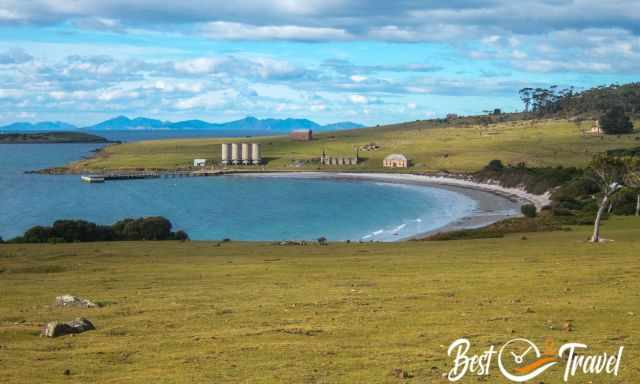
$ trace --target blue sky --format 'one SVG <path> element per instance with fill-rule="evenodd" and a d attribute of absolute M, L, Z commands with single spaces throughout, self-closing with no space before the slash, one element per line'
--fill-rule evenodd
<path fill-rule="evenodd" d="M 517 93 L 521 87 L 558 85 L 586 88 L 596 85 L 637 81 L 640 70 L 640 1 L 549 0 L 515 1 L 500 0 L 398 1 L 288 0 L 257 1 L 149 0 L 73 0 L 0 0 L 0 122 L 60 120 L 82 125 L 91 124 L 116 115 L 143 116 L 176 121 L 195 118 L 218 122 L 252 115 L 258 117 L 306 117 L 322 123 L 349 120 L 371 125 L 444 116 L 448 113 L 473 114 L 495 108 L 512 111 L 522 109 Z"/>

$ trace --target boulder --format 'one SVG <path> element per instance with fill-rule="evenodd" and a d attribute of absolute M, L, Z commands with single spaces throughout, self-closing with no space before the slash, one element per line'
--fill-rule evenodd
<path fill-rule="evenodd" d="M 42 330 L 41 335 L 45 337 L 58 337 L 70 334 L 76 334 L 85 332 L 91 330 L 95 330 L 94 326 L 88 319 L 82 318 L 76 318 L 75 320 L 65 323 L 55 321 L 47 323 Z"/>
<path fill-rule="evenodd" d="M 75 296 L 66 294 L 66 295 L 57 296 L 55 302 L 56 306 L 66 307 L 87 308 L 95 308 L 99 306 L 90 300 Z"/>

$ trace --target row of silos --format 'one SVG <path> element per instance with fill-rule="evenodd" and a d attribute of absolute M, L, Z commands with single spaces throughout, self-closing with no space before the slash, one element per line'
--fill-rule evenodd
<path fill-rule="evenodd" d="M 257 143 L 222 143 L 221 154 L 222 164 L 226 165 L 230 164 L 237 165 L 241 165 L 262 164 L 261 149 L 261 145 Z"/>

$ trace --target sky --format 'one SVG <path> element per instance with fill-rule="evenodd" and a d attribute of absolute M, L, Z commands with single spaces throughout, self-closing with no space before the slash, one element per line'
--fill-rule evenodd
<path fill-rule="evenodd" d="M 0 0 L 0 123 L 53 120 L 87 126 L 117 115 L 140 116 L 173 121 L 192 119 L 220 122 L 251 116 L 262 118 L 308 118 L 321 123 L 349 121 L 373 125 L 442 117 L 449 113 L 476 114 L 496 108 L 509 112 L 523 109 L 517 93 L 522 87 L 572 86 L 583 89 L 603 84 L 636 82 L 640 73 L 640 1 L 636 0 L 431 0 L 274 0 L 268 1 L 246 0 L 224 1 L 208 0 Z"/>

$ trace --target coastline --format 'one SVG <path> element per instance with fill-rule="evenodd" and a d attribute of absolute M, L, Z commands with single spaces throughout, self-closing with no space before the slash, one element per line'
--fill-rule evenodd
<path fill-rule="evenodd" d="M 477 205 L 471 214 L 457 219 L 443 226 L 407 237 L 400 238 L 396 241 L 403 241 L 423 238 L 438 233 L 467 229 L 481 228 L 506 219 L 522 216 L 519 209 L 522 204 L 533 204 L 539 209 L 551 202 L 548 195 L 534 195 L 520 189 L 506 188 L 494 184 L 478 183 L 470 180 L 450 177 L 406 174 L 368 173 L 329 172 L 284 172 L 254 173 L 248 172 L 246 173 L 230 173 L 225 176 L 244 177 L 274 177 L 328 179 L 373 181 L 426 186 L 444 189 L 464 195 L 476 201 Z"/>

